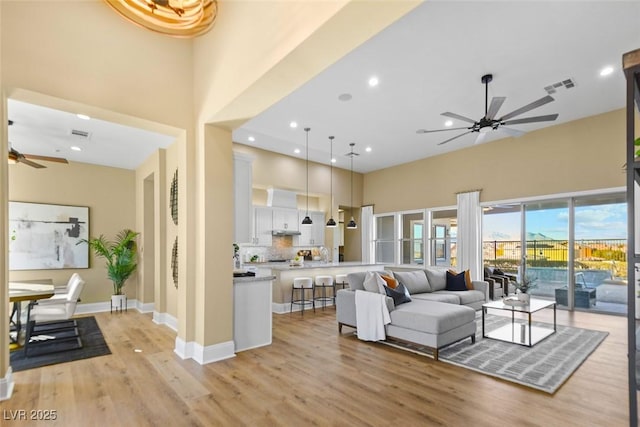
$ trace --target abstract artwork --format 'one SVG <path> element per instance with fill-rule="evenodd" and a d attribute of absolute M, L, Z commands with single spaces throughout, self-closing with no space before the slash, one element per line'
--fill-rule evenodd
<path fill-rule="evenodd" d="M 89 268 L 89 249 L 87 244 L 77 245 L 80 240 L 89 238 L 89 207 L 83 207 L 20 202 L 9 202 L 9 270 L 29 270 L 52 269 Z"/>

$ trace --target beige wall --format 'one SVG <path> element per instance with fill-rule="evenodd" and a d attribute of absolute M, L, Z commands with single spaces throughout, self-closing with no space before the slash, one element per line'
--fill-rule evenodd
<path fill-rule="evenodd" d="M 456 192 L 482 188 L 481 202 L 619 187 L 625 185 L 625 176 L 622 166 L 625 162 L 625 117 L 622 109 L 592 117 L 550 127 L 526 134 L 519 138 L 509 138 L 390 168 L 369 173 L 364 176 L 364 204 L 375 204 L 374 213 L 380 213 L 424 208 L 456 205 Z"/>
<path fill-rule="evenodd" d="M 135 176 L 134 171 L 72 162 L 67 165 L 48 162 L 46 169 L 35 169 L 21 164 L 9 165 L 9 197 L 11 201 L 46 203 L 89 207 L 89 231 L 91 237 L 97 237 L 102 234 L 108 239 L 113 239 L 118 232 L 125 228 L 135 229 Z M 79 273 L 86 282 L 81 298 L 83 303 L 109 302 L 112 291 L 112 283 L 107 277 L 103 259 L 97 258 L 91 254 L 90 269 L 10 271 L 10 280 L 28 280 L 46 278 L 53 279 L 55 284 L 65 284 L 73 272 Z M 126 282 L 125 291 L 130 298 L 136 298 L 137 277 L 133 276 Z"/>

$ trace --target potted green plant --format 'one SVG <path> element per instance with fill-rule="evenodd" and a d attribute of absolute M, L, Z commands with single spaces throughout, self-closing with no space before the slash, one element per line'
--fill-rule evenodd
<path fill-rule="evenodd" d="M 514 284 L 518 292 L 519 290 L 518 296 L 518 300 L 528 303 L 530 299 L 529 291 L 536 287 L 535 281 L 537 280 L 536 278 L 528 275 L 524 275 L 522 279 Z"/>
<path fill-rule="evenodd" d="M 140 233 L 128 229 L 124 229 L 116 235 L 115 241 L 109 241 L 102 234 L 97 238 L 84 239 L 77 243 L 87 243 L 94 252 L 97 257 L 105 258 L 108 278 L 112 281 L 113 286 L 112 303 L 112 307 L 117 307 L 122 308 L 126 300 L 123 290 L 126 281 L 135 271 L 137 267 L 136 252 L 136 244 L 135 240 Z"/>

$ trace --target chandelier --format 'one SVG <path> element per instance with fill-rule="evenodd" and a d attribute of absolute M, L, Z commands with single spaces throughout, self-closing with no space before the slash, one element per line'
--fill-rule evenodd
<path fill-rule="evenodd" d="M 122 16 L 135 24 L 156 32 L 175 37 L 188 38 L 199 36 L 209 31 L 212 27 L 217 14 L 217 0 L 105 0 L 112 8 Z"/>

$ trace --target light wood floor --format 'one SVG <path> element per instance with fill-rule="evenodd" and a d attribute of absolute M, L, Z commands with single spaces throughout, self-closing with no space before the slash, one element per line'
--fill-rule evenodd
<path fill-rule="evenodd" d="M 333 308 L 323 312 L 274 316 L 274 345 L 240 353 L 233 359 L 203 366 L 179 359 L 173 352 L 175 334 L 169 328 L 153 324 L 150 316 L 131 311 L 121 314 L 98 313 L 96 317 L 113 355 L 14 373 L 16 385 L 12 399 L 0 403 L 3 414 L 22 409 L 56 410 L 57 422 L 32 422 L 32 425 L 94 426 L 181 426 L 185 425 L 222 426 L 390 425 L 407 426 L 628 426 L 627 391 L 626 318 L 584 313 L 558 312 L 558 323 L 607 331 L 611 334 L 554 396 L 380 344 L 359 342 L 347 328 L 338 336 Z M 28 421 L 7 421 L 5 416 L 1 426 L 28 426 Z"/>

